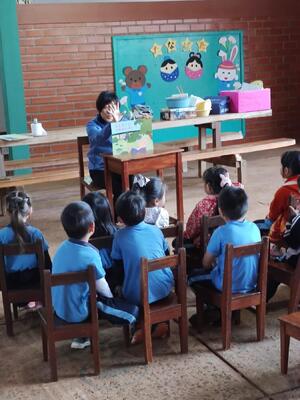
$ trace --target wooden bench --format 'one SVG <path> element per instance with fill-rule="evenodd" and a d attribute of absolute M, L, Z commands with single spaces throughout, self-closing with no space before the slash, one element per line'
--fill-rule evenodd
<path fill-rule="evenodd" d="M 208 161 L 214 164 L 227 165 L 234 166 L 237 171 L 237 177 L 239 182 L 243 183 L 245 172 L 245 161 L 242 159 L 241 154 L 245 154 L 253 152 L 263 151 L 280 148 L 291 146 L 296 144 L 295 139 L 289 138 L 281 138 L 273 140 L 265 140 L 252 142 L 233 145 L 203 150 L 191 150 L 182 154 L 182 162 L 197 161 Z"/>

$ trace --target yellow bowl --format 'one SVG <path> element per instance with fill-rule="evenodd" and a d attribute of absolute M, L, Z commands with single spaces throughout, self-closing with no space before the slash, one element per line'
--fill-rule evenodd
<path fill-rule="evenodd" d="M 209 110 L 205 110 L 199 111 L 201 110 L 196 110 L 196 113 L 197 117 L 205 117 L 209 116 L 211 109 L 207 109 Z"/>

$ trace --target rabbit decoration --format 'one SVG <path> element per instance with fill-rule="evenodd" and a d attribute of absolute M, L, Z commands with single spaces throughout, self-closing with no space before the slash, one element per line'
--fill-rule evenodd
<path fill-rule="evenodd" d="M 234 63 L 238 53 L 238 47 L 236 44 L 236 39 L 232 36 L 227 37 L 221 37 L 219 40 L 219 44 L 226 50 L 220 49 L 218 52 L 218 56 L 221 57 L 221 62 L 218 66 L 215 74 L 215 78 L 219 80 L 219 91 L 226 90 L 232 90 L 238 87 L 239 85 L 237 81 L 239 79 L 237 71 L 238 69 L 238 65 Z"/>

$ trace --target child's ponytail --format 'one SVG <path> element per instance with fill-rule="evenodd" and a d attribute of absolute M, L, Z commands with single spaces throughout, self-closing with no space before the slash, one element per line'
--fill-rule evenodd
<path fill-rule="evenodd" d="M 16 238 L 16 242 L 19 244 L 21 249 L 23 248 L 25 242 L 29 241 L 30 239 L 29 235 L 26 228 L 25 219 L 30 214 L 31 208 L 31 201 L 29 196 L 23 192 L 15 191 L 8 194 L 6 200 L 7 210 L 10 215 L 11 219 L 11 226 L 14 232 Z"/>

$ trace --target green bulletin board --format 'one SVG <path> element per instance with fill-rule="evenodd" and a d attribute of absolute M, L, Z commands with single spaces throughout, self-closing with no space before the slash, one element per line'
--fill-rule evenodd
<path fill-rule="evenodd" d="M 119 97 L 128 96 L 128 107 L 138 104 L 145 104 L 150 106 L 154 113 L 154 119 L 160 119 L 160 109 L 166 108 L 165 98 L 177 93 L 180 89 L 186 93 L 202 97 L 217 95 L 220 90 L 233 89 L 235 84 L 244 80 L 243 48 L 243 35 L 241 31 L 220 31 L 218 32 L 201 32 L 169 34 L 119 36 L 113 37 L 113 50 L 115 89 Z M 197 136 L 197 129 L 193 126 L 168 130 L 162 130 L 154 131 L 154 142 L 161 142 Z M 222 123 L 222 132 L 244 132 L 244 123 L 240 120 Z"/>

